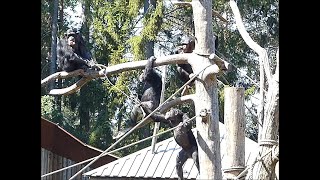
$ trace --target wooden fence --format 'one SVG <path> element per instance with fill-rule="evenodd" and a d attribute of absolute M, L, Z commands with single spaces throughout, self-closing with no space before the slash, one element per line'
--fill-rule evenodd
<path fill-rule="evenodd" d="M 64 157 L 62 157 L 47 150 L 43 148 L 41 148 L 41 176 L 49 173 L 63 168 L 72 165 L 77 163 L 73 161 Z M 83 163 L 83 164 L 72 167 L 64 170 L 41 178 L 41 180 L 67 180 L 70 178 L 85 166 L 88 163 Z M 88 168 L 85 170 L 75 178 L 73 179 L 76 180 L 89 180 L 89 178 L 82 175 L 84 173 L 91 170 L 91 168 Z"/>

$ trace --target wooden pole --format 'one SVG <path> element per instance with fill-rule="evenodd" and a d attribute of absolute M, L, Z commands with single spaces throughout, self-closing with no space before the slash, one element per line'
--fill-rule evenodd
<path fill-rule="evenodd" d="M 165 88 L 166 76 L 167 66 L 165 65 L 166 66 L 161 66 L 163 67 L 162 70 L 163 70 L 162 73 L 162 88 L 160 100 L 160 104 L 162 104 L 163 103 L 165 99 L 164 98 Z M 157 144 L 157 136 L 155 136 L 157 134 L 160 126 L 160 122 L 155 122 L 153 136 L 154 134 L 154 137 L 152 139 L 152 144 L 151 142 L 152 149 L 152 153 L 154 153 L 155 147 L 156 142 Z"/>
<path fill-rule="evenodd" d="M 227 167 L 223 170 L 226 179 L 232 179 L 236 177 L 240 173 L 244 170 L 245 166 L 245 117 L 244 94 L 244 88 L 240 87 L 227 87 L 224 89 L 225 93 L 224 114 L 224 119 L 226 130 L 226 165 Z"/>

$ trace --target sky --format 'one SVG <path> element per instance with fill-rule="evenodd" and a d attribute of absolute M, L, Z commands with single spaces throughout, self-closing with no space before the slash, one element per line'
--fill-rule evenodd
<path fill-rule="evenodd" d="M 72 22 L 69 28 L 73 27 L 74 28 L 80 28 L 81 23 L 82 19 L 82 8 L 80 3 L 78 3 L 78 4 L 75 8 L 74 12 L 70 9 L 72 8 L 68 8 L 64 11 L 67 13 L 71 16 L 69 20 L 69 22 Z"/>

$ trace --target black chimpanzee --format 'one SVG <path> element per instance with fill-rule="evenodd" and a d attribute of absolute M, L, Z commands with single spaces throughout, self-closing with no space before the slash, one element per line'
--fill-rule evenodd
<path fill-rule="evenodd" d="M 191 53 L 192 53 L 195 48 L 195 40 L 193 37 L 189 36 L 183 36 L 180 45 L 177 50 L 174 51 L 174 54 Z M 188 81 L 190 80 L 190 74 L 194 73 L 193 72 L 192 67 L 190 64 L 177 64 L 177 69 L 179 77 L 184 84 Z M 187 89 L 190 89 L 194 83 L 194 80 L 193 80 L 184 88 L 181 94 L 181 95 L 185 95 Z M 218 39 L 216 35 L 215 42 L 215 48 L 219 47 L 218 46 Z"/>
<path fill-rule="evenodd" d="M 156 112 L 150 116 L 153 121 L 158 122 L 162 122 L 167 124 L 171 127 L 175 127 L 179 125 L 181 125 L 180 126 L 174 129 L 173 132 L 174 138 L 177 144 L 182 147 L 181 151 L 179 153 L 176 158 L 176 171 L 178 176 L 178 180 L 182 180 L 183 178 L 183 171 L 182 167 L 187 160 L 188 158 L 192 158 L 196 164 L 197 169 L 199 170 L 198 148 L 196 140 L 191 129 L 192 129 L 192 125 L 191 121 L 187 122 L 186 122 L 189 118 L 187 114 L 182 112 L 181 110 L 174 108 L 170 108 L 172 109 L 165 114 L 166 115 L 161 114 L 158 112 Z M 146 114 L 150 114 L 152 111 L 144 106 L 142 106 Z"/>
<path fill-rule="evenodd" d="M 92 57 L 89 51 L 85 48 L 85 43 L 80 33 L 77 29 L 68 29 L 63 38 L 59 41 L 57 50 L 58 68 L 60 70 L 67 71 L 65 72 L 70 72 L 78 69 L 82 69 L 86 70 L 91 67 L 93 62 Z"/>
<path fill-rule="evenodd" d="M 173 53 L 175 54 L 190 53 L 194 50 L 195 46 L 195 39 L 191 37 L 188 36 L 184 36 L 178 49 Z M 181 80 L 184 84 L 190 79 L 189 75 L 194 72 L 193 71 L 192 68 L 190 64 L 177 64 L 177 67 L 178 75 Z M 190 89 L 194 81 L 192 81 L 185 87 L 181 94 L 184 95 L 187 89 Z"/>
<path fill-rule="evenodd" d="M 140 119 L 143 114 L 143 113 L 140 106 L 142 105 L 146 107 L 152 111 L 158 107 L 160 103 L 161 92 L 162 88 L 162 78 L 160 74 L 156 72 L 153 68 L 154 66 L 154 61 L 157 59 L 153 56 L 151 56 L 148 60 L 147 64 L 143 72 L 139 77 L 139 81 L 145 84 L 144 85 L 142 92 L 143 92 L 141 96 L 139 95 L 138 97 L 141 102 L 133 107 L 133 108 L 130 115 L 130 119 L 128 119 L 125 123 L 126 129 L 120 132 L 117 136 L 120 136 L 127 131 L 137 124 L 137 120 Z"/>

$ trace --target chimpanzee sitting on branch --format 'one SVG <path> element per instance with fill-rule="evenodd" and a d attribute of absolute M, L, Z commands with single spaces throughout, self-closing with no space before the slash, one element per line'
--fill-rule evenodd
<path fill-rule="evenodd" d="M 86 49 L 84 40 L 83 39 L 80 33 L 77 29 L 68 29 L 63 38 L 58 42 L 57 53 L 58 65 L 58 69 L 63 71 L 70 72 L 78 69 L 82 69 L 86 71 L 89 68 L 94 64 L 90 52 Z"/>
<path fill-rule="evenodd" d="M 173 108 L 164 115 L 158 112 L 156 112 L 149 117 L 156 122 L 162 122 L 169 125 L 171 127 L 175 127 L 179 125 L 181 125 L 173 130 L 173 135 L 175 140 L 178 145 L 182 147 L 181 151 L 179 153 L 176 158 L 176 171 L 178 176 L 178 180 L 183 180 L 183 171 L 182 167 L 189 157 L 193 159 L 198 170 L 199 171 L 198 147 L 196 140 L 191 129 L 192 129 L 192 125 L 191 121 L 186 122 L 189 118 L 187 114 L 182 112 L 181 110 L 174 108 Z M 150 109 L 149 108 L 145 108 L 145 106 L 142 106 L 147 115 L 151 113 Z"/>
<path fill-rule="evenodd" d="M 192 53 L 195 48 L 195 38 L 190 36 L 183 36 L 179 47 L 174 52 L 174 54 L 191 53 Z M 193 72 L 192 67 L 190 64 L 177 64 L 177 67 L 178 75 L 181 80 L 184 84 L 190 80 L 190 74 L 194 73 Z M 193 86 L 194 82 L 194 80 L 193 80 L 184 88 L 181 94 L 181 95 L 185 95 L 186 94 L 186 90 L 191 88 Z M 219 47 L 218 46 L 218 39 L 216 35 L 215 37 L 215 48 Z"/>

